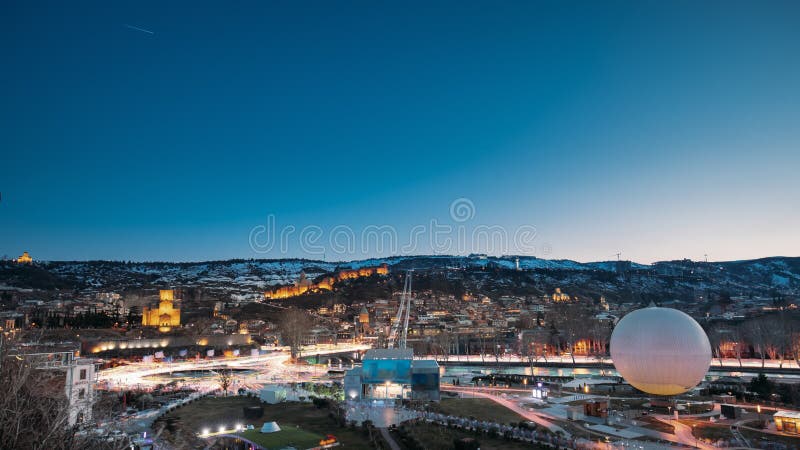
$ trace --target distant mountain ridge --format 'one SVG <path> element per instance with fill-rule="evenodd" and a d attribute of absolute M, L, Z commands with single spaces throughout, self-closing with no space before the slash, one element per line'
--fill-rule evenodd
<path fill-rule="evenodd" d="M 791 293 L 800 290 L 800 257 L 771 257 L 758 259 L 708 263 L 686 260 L 656 262 L 652 265 L 611 261 L 603 261 L 583 263 L 570 260 L 552 260 L 526 256 L 487 256 L 419 255 L 369 259 L 340 262 L 299 259 L 239 259 L 220 261 L 191 262 L 42 261 L 30 267 L 8 262 L 0 265 L 0 286 L 41 289 L 56 288 L 123 290 L 129 288 L 162 286 L 193 286 L 234 293 L 258 293 L 278 285 L 292 284 L 303 272 L 311 279 L 343 269 L 376 266 L 386 263 L 392 272 L 410 269 L 425 270 L 494 272 L 501 279 L 503 271 L 514 271 L 519 258 L 519 269 L 531 273 L 530 278 L 547 285 L 556 284 L 599 291 L 669 289 L 683 290 L 722 289 L 734 291 L 777 289 Z"/>

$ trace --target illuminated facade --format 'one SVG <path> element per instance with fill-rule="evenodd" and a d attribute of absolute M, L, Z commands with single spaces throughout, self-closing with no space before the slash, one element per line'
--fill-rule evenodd
<path fill-rule="evenodd" d="M 305 273 L 301 273 L 300 277 L 293 285 L 277 288 L 264 294 L 266 299 L 284 299 L 301 295 L 307 292 L 311 292 L 323 290 L 332 290 L 335 284 L 340 281 L 375 275 L 384 275 L 388 274 L 388 267 L 385 263 L 377 267 L 367 267 L 356 269 L 339 271 L 335 276 L 328 276 L 315 283 L 307 279 Z"/>
<path fill-rule="evenodd" d="M 142 312 L 142 326 L 160 327 L 164 331 L 168 331 L 170 327 L 180 326 L 180 308 L 175 308 L 174 303 L 174 290 L 161 290 L 159 306 L 152 309 L 146 305 Z"/>
<path fill-rule="evenodd" d="M 589 355 L 590 347 L 591 349 L 591 344 L 590 340 L 586 339 L 581 339 L 574 343 L 572 351 L 575 355 L 579 355 L 584 356 Z"/>
<path fill-rule="evenodd" d="M 17 263 L 24 264 L 31 264 L 32 262 L 32 258 L 27 251 L 24 251 L 22 255 L 21 256 L 17 258 Z"/>
<path fill-rule="evenodd" d="M 793 411 L 778 411 L 773 416 L 777 432 L 780 431 L 787 433 L 796 434 L 800 433 L 800 413 Z"/>
<path fill-rule="evenodd" d="M 369 324 L 369 313 L 366 307 L 367 306 L 363 306 L 359 314 L 359 322 L 362 324 Z"/>
<path fill-rule="evenodd" d="M 552 295 L 552 301 L 556 303 L 561 302 L 566 302 L 570 301 L 570 296 L 567 294 L 562 292 L 560 288 L 556 288 L 554 293 Z"/>

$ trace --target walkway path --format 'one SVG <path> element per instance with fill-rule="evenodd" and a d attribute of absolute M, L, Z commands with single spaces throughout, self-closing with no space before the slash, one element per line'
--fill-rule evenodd
<path fill-rule="evenodd" d="M 660 415 L 653 415 L 653 417 L 661 422 L 674 427 L 675 434 L 674 435 L 676 439 L 685 445 L 698 447 L 707 450 L 718 448 L 701 441 L 694 436 L 692 426 L 688 425 L 676 420 L 670 420 L 670 416 Z"/>
<path fill-rule="evenodd" d="M 544 427 L 555 433 L 560 431 L 566 437 L 571 437 L 571 434 L 559 426 L 543 418 L 539 415 L 533 412 L 521 407 L 515 403 L 507 399 L 483 392 L 476 389 L 462 388 L 454 388 L 448 387 L 447 391 L 457 392 L 464 394 L 485 398 L 493 401 L 513 411 L 526 419 Z"/>
<path fill-rule="evenodd" d="M 384 439 L 389 445 L 391 449 L 392 450 L 401 450 L 401 448 L 397 442 L 394 439 L 389 432 L 387 428 L 379 428 L 381 434 Z"/>
<path fill-rule="evenodd" d="M 734 437 L 737 442 L 737 443 L 741 444 L 747 448 L 752 448 L 752 446 L 750 442 L 743 436 L 736 426 L 732 426 L 731 425 L 730 430 Z"/>

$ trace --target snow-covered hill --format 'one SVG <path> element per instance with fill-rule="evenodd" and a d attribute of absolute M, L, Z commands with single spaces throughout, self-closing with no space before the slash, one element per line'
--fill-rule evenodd
<path fill-rule="evenodd" d="M 389 264 L 390 271 L 399 272 L 410 269 L 421 271 L 429 270 L 458 273 L 479 271 L 487 284 L 511 282 L 519 277 L 513 274 L 517 262 L 525 275 L 520 282 L 540 286 L 543 291 L 554 285 L 567 286 L 583 292 L 601 292 L 628 291 L 674 293 L 709 290 L 739 292 L 778 291 L 791 294 L 800 292 L 800 258 L 776 257 L 756 260 L 707 263 L 684 260 L 660 262 L 650 265 L 631 263 L 629 270 L 623 266 L 624 273 L 618 273 L 618 261 L 608 261 L 584 263 L 568 260 L 550 260 L 524 256 L 489 257 L 480 255 L 463 256 L 423 255 L 371 259 L 343 262 L 332 262 L 302 259 L 209 261 L 192 263 L 87 261 L 71 262 L 42 262 L 26 267 L 10 263 L 0 264 L 0 285 L 42 289 L 59 288 L 117 290 L 160 287 L 199 287 L 210 290 L 246 294 L 261 292 L 273 286 L 293 283 L 303 272 L 311 279 L 343 269 Z"/>

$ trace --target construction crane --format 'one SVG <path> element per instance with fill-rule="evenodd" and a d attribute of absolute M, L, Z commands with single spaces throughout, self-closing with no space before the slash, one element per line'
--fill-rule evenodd
<path fill-rule="evenodd" d="M 407 270 L 403 291 L 401 296 L 400 303 L 395 319 L 392 325 L 386 348 L 394 348 L 396 340 L 398 342 L 398 335 L 400 336 L 398 344 L 398 348 L 406 349 L 407 345 L 407 337 L 411 298 L 411 288 L 412 270 Z"/>

